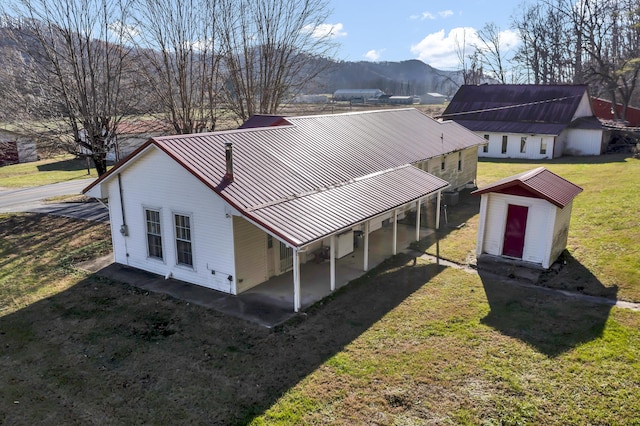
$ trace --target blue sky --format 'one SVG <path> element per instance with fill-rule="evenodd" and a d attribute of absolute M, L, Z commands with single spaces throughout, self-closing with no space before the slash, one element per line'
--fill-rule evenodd
<path fill-rule="evenodd" d="M 454 0 L 447 2 L 408 0 L 329 0 L 333 12 L 326 23 L 331 25 L 335 39 L 340 45 L 338 59 L 350 61 L 398 61 L 412 59 L 419 59 L 439 69 L 458 69 L 459 63 L 456 52 L 456 40 L 459 45 L 465 39 L 467 46 L 475 41 L 475 31 L 481 29 L 487 22 L 494 22 L 503 32 L 501 39 L 507 49 L 517 46 L 518 40 L 516 33 L 509 29 L 511 15 L 517 12 L 518 2 L 503 0 Z"/>

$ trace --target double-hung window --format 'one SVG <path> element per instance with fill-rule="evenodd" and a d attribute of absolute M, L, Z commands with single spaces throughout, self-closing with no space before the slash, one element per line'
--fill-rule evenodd
<path fill-rule="evenodd" d="M 508 138 L 508 136 L 503 134 L 502 139 L 501 153 L 504 154 L 507 152 Z"/>
<path fill-rule="evenodd" d="M 192 248 L 191 225 L 191 220 L 190 216 L 174 214 L 175 232 L 176 244 L 177 264 L 180 265 L 193 266 L 193 253 Z"/>
<path fill-rule="evenodd" d="M 163 259 L 162 240 L 160 216 L 160 210 L 145 209 L 146 228 L 147 236 L 147 243 L 148 255 L 150 258 Z"/>

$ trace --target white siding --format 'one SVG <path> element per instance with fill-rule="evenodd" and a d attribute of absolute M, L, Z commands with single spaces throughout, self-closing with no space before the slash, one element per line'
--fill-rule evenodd
<path fill-rule="evenodd" d="M 227 215 L 226 203 L 218 196 L 161 151 L 153 148 L 137 161 L 121 171 L 122 190 L 129 236 L 124 238 L 119 231 L 122 221 L 117 175 L 108 181 L 108 193 L 115 261 L 164 276 L 170 274 L 177 279 L 226 292 L 234 292 L 235 278 L 233 247 L 232 220 Z M 189 215 L 191 219 L 191 228 L 193 259 L 193 268 L 176 264 L 175 231 L 173 213 Z M 146 228 L 144 207 L 160 210 L 164 260 L 159 260 L 147 258 Z M 230 275 L 233 281 L 227 280 Z"/>
<path fill-rule="evenodd" d="M 483 152 L 483 147 L 479 147 L 477 153 L 478 157 L 497 158 L 541 159 L 552 158 L 554 136 L 548 135 L 514 134 L 476 132 L 477 135 L 483 137 L 488 134 L 489 135 L 487 152 Z M 502 137 L 506 135 L 508 139 L 506 153 L 502 153 Z M 527 137 L 525 152 L 520 151 L 522 137 Z M 541 144 L 546 141 L 546 153 L 541 153 Z"/>
<path fill-rule="evenodd" d="M 603 134 L 602 130 L 588 129 L 566 129 L 567 135 L 566 144 L 564 148 L 564 154 L 569 155 L 600 155 L 602 152 L 603 138 Z"/>
<path fill-rule="evenodd" d="M 233 218 L 233 226 L 235 246 L 235 258 L 237 281 L 237 294 L 245 291 L 268 279 L 267 250 L 267 234 L 243 218 L 235 216 Z"/>
<path fill-rule="evenodd" d="M 572 202 L 561 209 L 554 206 L 555 210 L 555 220 L 552 238 L 550 245 L 549 256 L 546 262 L 546 266 L 543 262 L 543 267 L 548 268 L 558 257 L 566 247 L 568 238 L 569 228 L 572 209 Z"/>
<path fill-rule="evenodd" d="M 528 213 L 523 254 L 522 260 L 534 263 L 542 264 L 545 253 L 547 235 L 551 234 L 548 230 L 554 223 L 553 212 L 550 206 L 555 208 L 545 200 L 497 193 L 489 193 L 485 220 L 484 240 L 481 251 L 492 255 L 501 256 L 502 252 L 508 205 L 511 204 L 529 207 Z"/>
<path fill-rule="evenodd" d="M 585 92 L 582 97 L 580 102 L 573 116 L 572 121 L 578 118 L 583 117 L 589 117 L 594 115 L 591 106 L 589 98 L 587 93 Z"/>

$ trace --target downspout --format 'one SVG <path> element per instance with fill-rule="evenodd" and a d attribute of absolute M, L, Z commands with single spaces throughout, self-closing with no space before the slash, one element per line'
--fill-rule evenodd
<path fill-rule="evenodd" d="M 129 264 L 129 255 L 127 245 L 127 241 L 126 237 L 128 236 L 128 227 L 126 223 L 125 210 L 124 206 L 123 193 L 121 175 L 119 172 L 118 176 L 119 196 L 122 218 L 122 224 L 120 228 L 120 232 L 123 237 L 125 249 L 125 253 L 127 264 Z"/>

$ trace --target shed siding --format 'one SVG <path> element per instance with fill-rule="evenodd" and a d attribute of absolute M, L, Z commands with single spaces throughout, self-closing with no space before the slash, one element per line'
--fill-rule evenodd
<path fill-rule="evenodd" d="M 170 273 L 177 279 L 226 292 L 233 292 L 234 281 L 228 281 L 229 276 L 235 277 L 233 255 L 232 220 L 226 217 L 225 202 L 161 151 L 153 149 L 121 172 L 122 190 L 129 236 L 124 238 L 119 231 L 122 221 L 118 183 L 118 179 L 109 180 L 108 190 L 115 261 L 164 276 Z M 191 219 L 191 233 L 193 257 L 193 268 L 176 264 L 174 213 L 189 215 Z M 147 258 L 145 208 L 152 208 L 160 211 L 163 260 Z M 153 182 L 153 191 L 149 186 L 148 182 Z"/>
<path fill-rule="evenodd" d="M 267 234 L 260 229 L 243 218 L 235 216 L 233 218 L 233 229 L 235 245 L 235 258 L 237 281 L 237 294 L 245 291 L 268 279 L 267 250 Z"/>
<path fill-rule="evenodd" d="M 567 139 L 564 151 L 565 155 L 600 155 L 602 152 L 602 148 L 603 134 L 602 130 L 582 129 L 569 129 L 567 132 Z"/>
<path fill-rule="evenodd" d="M 522 259 L 529 262 L 542 264 L 544 255 L 548 223 L 554 221 L 550 216 L 550 204 L 544 200 L 496 193 L 490 193 L 488 197 L 483 247 L 482 252 L 498 256 L 502 255 L 503 243 L 508 205 L 513 204 L 529 207 L 527 219 L 524 249 Z"/>
<path fill-rule="evenodd" d="M 551 245 L 550 254 L 546 265 L 542 265 L 547 268 L 556 260 L 567 246 L 570 221 L 572 209 L 572 201 L 562 209 L 554 206 L 555 210 L 555 221 L 553 233 L 553 237 Z"/>
<path fill-rule="evenodd" d="M 514 134 L 506 134 L 508 140 L 506 153 L 502 153 L 502 138 L 505 134 L 503 133 L 498 133 L 476 132 L 480 136 L 489 135 L 488 146 L 487 152 L 484 152 L 483 147 L 478 147 L 477 153 L 478 157 L 496 158 L 544 159 L 547 158 L 552 158 L 554 136 L 546 135 Z M 520 152 L 520 143 L 523 136 L 527 138 L 525 152 Z M 546 142 L 546 152 L 541 154 L 541 145 Z"/>

